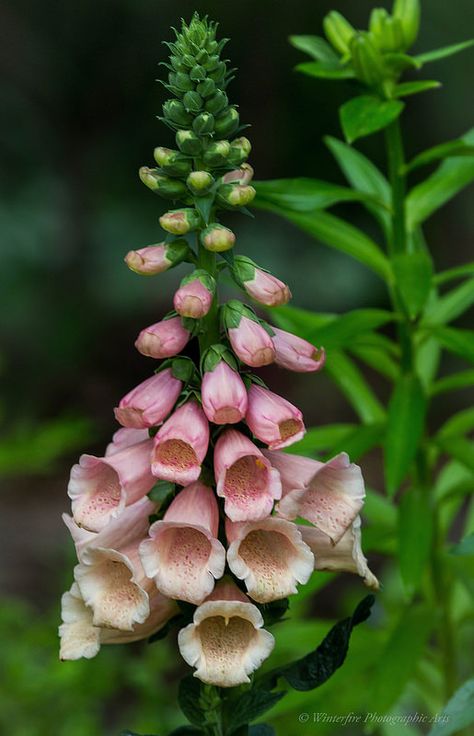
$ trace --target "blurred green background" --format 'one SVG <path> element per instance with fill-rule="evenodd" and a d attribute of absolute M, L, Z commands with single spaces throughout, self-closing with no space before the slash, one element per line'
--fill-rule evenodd
<path fill-rule="evenodd" d="M 68 509 L 66 486 L 69 467 L 81 451 L 100 454 L 115 426 L 111 409 L 123 393 L 150 374 L 151 364 L 132 348 L 138 331 L 168 310 L 178 271 L 148 281 L 131 273 L 122 262 L 127 250 L 159 241 L 161 202 L 139 182 L 138 166 L 151 164 L 154 145 L 173 145 L 171 132 L 156 120 L 166 91 L 154 80 L 164 72 L 157 64 L 167 56 L 161 41 L 172 37 L 169 28 L 198 10 L 221 22 L 221 33 L 231 38 L 227 51 L 239 74 L 229 89 L 253 142 L 252 162 L 258 179 L 307 176 L 340 181 L 340 176 L 321 139 L 326 133 L 341 137 L 336 108 L 350 93 L 350 86 L 316 81 L 294 73 L 293 67 L 303 57 L 287 43 L 288 34 L 320 34 L 322 16 L 335 6 L 357 25 L 365 24 L 373 2 L 294 0 L 291 4 L 269 0 L 231 2 L 174 0 L 51 0 L 47 5 L 29 0 L 6 0 L 0 9 L 1 248 L 0 291 L 2 297 L 0 359 L 1 588 L 4 596 L 0 611 L 3 680 L 0 698 L 0 730 L 12 736 L 111 736 L 127 725 L 144 733 L 160 727 L 163 733 L 182 722 L 174 706 L 177 680 L 184 671 L 172 642 L 105 648 L 93 662 L 58 663 L 56 635 L 60 592 L 70 585 L 73 556 L 59 513 Z M 387 306 L 381 284 L 358 264 L 324 247 L 272 215 L 258 212 L 256 219 L 228 220 L 238 234 L 238 248 L 289 281 L 296 306 L 336 313 L 363 306 Z M 434 65 L 430 71 L 445 87 L 411 100 L 404 124 L 409 154 L 461 134 L 471 126 L 474 112 L 472 53 Z M 276 633 L 280 643 L 275 658 L 306 651 L 329 628 L 326 619 L 342 617 L 364 593 L 358 580 L 338 579 L 318 594 L 314 589 L 328 580 L 322 574 L 293 609 L 318 616 L 318 621 L 284 622 Z M 324 375 L 299 377 L 268 369 L 268 381 L 302 407 L 309 425 L 352 420 L 353 416 L 343 397 Z M 431 220 L 426 233 L 438 268 L 448 268 L 472 257 L 474 214 L 467 191 Z M 314 733 L 316 724 L 298 725 L 295 712 L 332 709 L 344 713 L 360 706 L 357 692 L 370 686 L 367 673 L 351 672 L 351 658 L 329 686 L 293 702 L 295 710 L 275 721 L 282 733 Z M 417 49 L 426 50 L 472 36 L 474 20 L 473 0 L 429 0 Z M 353 652 L 375 658 L 379 630 L 354 633 Z M 367 459 L 363 469 L 371 487 L 380 483 L 380 464 L 376 455 Z M 380 138 L 368 138 L 361 147 L 384 167 Z M 371 227 L 359 208 L 347 206 L 340 211 L 362 227 Z M 348 727 L 318 725 L 319 733 L 360 733 Z M 465 397 L 448 397 L 450 412 L 465 405 Z M 403 733 L 386 726 L 384 735 Z M 375 559 L 379 572 L 384 560 Z"/>

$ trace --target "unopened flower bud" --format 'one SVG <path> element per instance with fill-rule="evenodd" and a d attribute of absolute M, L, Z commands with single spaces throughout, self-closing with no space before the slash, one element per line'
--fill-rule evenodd
<path fill-rule="evenodd" d="M 212 252 L 223 252 L 229 250 L 234 246 L 236 238 L 234 233 L 228 228 L 217 223 L 213 223 L 203 230 L 200 237 L 202 245 L 208 250 Z"/>
<path fill-rule="evenodd" d="M 168 232 L 177 235 L 182 235 L 194 230 L 200 225 L 201 219 L 199 214 L 194 208 L 184 208 L 177 210 L 172 210 L 161 216 L 159 220 L 162 228 Z"/>
<path fill-rule="evenodd" d="M 383 58 L 380 52 L 373 42 L 369 33 L 357 33 L 352 39 L 350 47 L 352 58 L 353 67 L 357 78 L 369 86 L 375 86 L 379 84 L 384 80 L 386 73 Z"/>
<path fill-rule="evenodd" d="M 226 138 L 233 134 L 237 129 L 239 125 L 239 114 L 235 108 L 231 107 L 226 110 L 226 112 L 215 120 L 214 132 L 217 138 Z"/>
<path fill-rule="evenodd" d="M 156 245 L 145 247 L 138 250 L 133 250 L 128 253 L 125 258 L 125 262 L 130 269 L 135 272 L 142 275 L 154 275 L 165 271 L 175 266 L 184 260 L 187 256 L 189 252 L 189 247 L 185 240 L 179 239 L 169 243 L 163 243 Z"/>
<path fill-rule="evenodd" d="M 391 52 L 402 51 L 405 47 L 405 43 L 403 31 L 400 19 L 391 17 L 384 8 L 374 8 L 371 14 L 369 26 L 370 33 L 375 45 L 382 51 Z"/>
<path fill-rule="evenodd" d="M 247 205 L 252 202 L 256 195 L 256 191 L 252 186 L 237 184 L 227 184 L 219 188 L 217 196 L 218 201 L 222 204 L 231 206 L 232 207 L 242 207 Z"/>
<path fill-rule="evenodd" d="M 200 154 L 202 149 L 202 143 L 198 136 L 192 130 L 179 130 L 176 135 L 176 142 L 181 152 L 190 156 L 196 156 Z"/>
<path fill-rule="evenodd" d="M 201 81 L 205 79 L 206 77 L 206 71 L 204 67 L 198 64 L 194 66 L 193 67 L 190 72 L 190 76 L 191 80 L 196 81 Z"/>
<path fill-rule="evenodd" d="M 214 117 L 211 113 L 205 112 L 201 112 L 194 120 L 192 126 L 195 133 L 200 136 L 206 135 L 210 135 L 214 131 L 214 127 L 215 123 Z"/>
<path fill-rule="evenodd" d="M 183 97 L 183 103 L 185 108 L 188 112 L 195 113 L 199 112 L 203 106 L 203 99 L 196 91 L 192 90 L 185 93 Z"/>
<path fill-rule="evenodd" d="M 163 105 L 163 113 L 166 120 L 176 125 L 187 127 L 192 123 L 192 117 L 186 110 L 182 102 L 176 99 L 169 99 Z"/>
<path fill-rule="evenodd" d="M 157 359 L 162 359 L 171 357 L 177 355 L 187 344 L 191 336 L 190 332 L 183 327 L 180 316 L 176 316 L 159 322 L 143 329 L 135 342 L 135 346 L 139 352 L 143 355 Z"/>
<path fill-rule="evenodd" d="M 178 92 L 184 93 L 194 89 L 194 85 L 188 74 L 183 72 L 178 72 L 174 73 L 170 73 L 169 78 L 169 82 L 171 86 L 175 88 Z"/>
<path fill-rule="evenodd" d="M 218 84 L 223 81 L 227 71 L 226 62 L 218 61 L 215 65 L 213 70 L 209 72 L 208 76 L 214 81 Z"/>
<path fill-rule="evenodd" d="M 144 184 L 154 192 L 166 199 L 178 199 L 187 194 L 186 186 L 179 180 L 170 178 L 161 174 L 157 169 L 151 169 L 148 167 L 144 166 L 139 169 L 139 177 Z"/>
<path fill-rule="evenodd" d="M 223 307 L 223 321 L 228 333 L 230 343 L 234 352 L 242 362 L 253 367 L 258 367 L 272 363 L 275 359 L 275 350 L 272 339 L 266 330 L 259 322 L 252 310 L 237 300 L 231 300 Z"/>
<path fill-rule="evenodd" d="M 203 98 L 207 98 L 214 94 L 216 87 L 215 82 L 211 79 L 207 78 L 201 82 L 197 85 L 196 90 Z"/>
<path fill-rule="evenodd" d="M 191 171 L 191 163 L 181 152 L 163 147 L 158 147 L 154 149 L 154 157 L 156 162 L 165 174 L 173 176 L 185 176 Z"/>
<path fill-rule="evenodd" d="M 239 168 L 228 172 L 223 176 L 221 180 L 222 184 L 238 183 L 239 184 L 245 185 L 249 184 L 253 177 L 254 171 L 251 165 L 244 162 Z"/>
<path fill-rule="evenodd" d="M 225 164 L 231 151 L 231 144 L 226 140 L 221 140 L 219 141 L 214 141 L 208 146 L 203 155 L 203 160 L 205 164 L 215 167 L 219 167 Z"/>
<path fill-rule="evenodd" d="M 332 45 L 340 54 L 344 56 L 349 54 L 349 50 L 351 39 L 355 35 L 356 31 L 343 15 L 336 11 L 331 11 L 323 20 L 324 31 L 327 38 Z"/>
<path fill-rule="evenodd" d="M 181 282 L 180 287 L 174 296 L 173 304 L 176 311 L 183 317 L 187 317 L 195 319 L 199 319 L 203 317 L 208 313 L 211 306 L 215 291 L 216 285 L 214 278 L 206 271 L 202 269 L 198 269 L 191 274 L 185 277 Z"/>
<path fill-rule="evenodd" d="M 225 92 L 221 90 L 217 90 L 214 95 L 207 100 L 205 104 L 205 110 L 215 115 L 217 115 L 223 111 L 228 105 L 228 98 Z"/>
<path fill-rule="evenodd" d="M 407 48 L 411 46 L 417 38 L 420 24 L 420 0 L 395 0 L 393 8 L 393 17 L 399 20 L 402 26 L 405 43 Z"/>
<path fill-rule="evenodd" d="M 228 160 L 231 165 L 240 166 L 247 159 L 250 154 L 251 150 L 251 144 L 249 140 L 245 137 L 240 137 L 232 141 L 228 158 Z"/>
<path fill-rule="evenodd" d="M 210 173 L 206 171 L 192 171 L 187 178 L 186 183 L 192 193 L 198 196 L 207 194 L 214 183 L 214 179 Z"/>
<path fill-rule="evenodd" d="M 253 298 L 260 303 L 269 306 L 278 306 L 286 304 L 291 299 L 291 293 L 287 285 L 271 274 L 258 267 L 251 259 L 244 256 L 236 256 L 232 269 L 232 275 L 236 282 Z"/>

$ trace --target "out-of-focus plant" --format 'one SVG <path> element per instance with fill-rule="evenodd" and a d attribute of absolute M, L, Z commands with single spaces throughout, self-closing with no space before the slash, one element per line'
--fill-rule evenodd
<path fill-rule="evenodd" d="M 374 686 L 367 707 L 383 713 L 394 709 L 401 696 L 416 691 L 427 712 L 437 713 L 466 676 L 466 626 L 472 613 L 474 557 L 473 514 L 469 496 L 474 486 L 474 409 L 468 408 L 452 415 L 433 433 L 428 426 L 429 411 L 444 394 L 474 385 L 474 331 L 453 325 L 474 303 L 474 263 L 466 263 L 444 272 L 437 272 L 422 228 L 428 219 L 474 179 L 474 129 L 457 138 L 406 158 L 400 125 L 407 98 L 440 86 L 432 79 L 404 79 L 405 72 L 416 73 L 427 64 L 467 49 L 474 41 L 468 41 L 421 54 L 409 55 L 408 50 L 418 36 L 420 13 L 419 0 L 396 0 L 391 13 L 375 7 L 366 31 L 357 30 L 336 10 L 324 18 L 325 39 L 317 36 L 293 36 L 290 43 L 313 58 L 297 66 L 297 70 L 314 78 L 354 80 L 355 96 L 340 107 L 340 121 L 345 140 L 328 137 L 326 143 L 348 181 L 348 187 L 314 179 L 300 179 L 257 182 L 255 206 L 274 212 L 314 236 L 318 241 L 347 254 L 373 271 L 385 283 L 390 306 L 386 309 L 360 309 L 341 315 L 310 312 L 286 306 L 277 308 L 276 323 L 327 350 L 326 370 L 350 403 L 359 420 L 350 425 L 331 425 L 311 429 L 297 448 L 303 453 L 334 455 L 342 446 L 357 460 L 374 448 L 382 448 L 386 492 L 371 493 L 365 514 L 379 525 L 369 543 L 371 549 L 394 557 L 403 587 L 394 572 L 385 576 L 385 610 L 391 634 L 380 652 L 382 662 L 373 668 Z M 359 202 L 374 218 L 379 235 L 374 237 L 326 210 L 338 203 Z M 353 143 L 378 131 L 384 134 L 388 172 L 383 173 Z M 377 395 L 359 366 L 363 365 L 375 372 L 386 385 L 386 401 Z M 446 375 L 441 361 L 445 350 L 467 365 Z M 449 734 L 468 724 L 451 717 Z M 436 167 L 425 179 L 419 179 L 424 166 Z M 437 724 L 432 733 L 448 733 L 447 725 Z M 416 184 L 410 185 L 412 174 L 417 174 Z"/>

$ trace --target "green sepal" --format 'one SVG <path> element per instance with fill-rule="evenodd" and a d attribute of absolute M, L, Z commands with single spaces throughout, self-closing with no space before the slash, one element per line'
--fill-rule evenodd
<path fill-rule="evenodd" d="M 174 495 L 176 491 L 176 487 L 175 484 L 164 480 L 158 480 L 153 487 L 148 493 L 147 496 L 151 501 L 160 505 L 161 506 L 167 499 L 171 494 Z"/>
<path fill-rule="evenodd" d="M 206 112 L 202 112 L 195 118 L 192 124 L 193 130 L 198 136 L 212 135 L 215 127 L 215 121 L 214 116 L 210 113 Z"/>
<path fill-rule="evenodd" d="M 192 90 L 185 93 L 183 97 L 183 104 L 187 112 L 192 113 L 197 113 L 201 111 L 203 107 L 204 103 L 203 99 L 196 91 Z"/>
<path fill-rule="evenodd" d="M 190 274 L 186 275 L 181 281 L 180 286 L 184 286 L 194 281 L 199 280 L 211 294 L 214 294 L 216 289 L 216 282 L 213 276 L 209 272 L 204 269 L 197 269 Z"/>
<path fill-rule="evenodd" d="M 239 114 L 235 107 L 230 107 L 221 115 L 215 120 L 214 130 L 215 134 L 218 139 L 226 138 L 232 135 L 237 129 L 239 125 Z"/>
<path fill-rule="evenodd" d="M 234 279 L 239 286 L 244 287 L 245 282 L 252 281 L 255 277 L 255 272 L 258 267 L 251 259 L 245 256 L 237 255 L 239 256 L 235 256 L 231 271 Z"/>
<path fill-rule="evenodd" d="M 182 130 L 177 132 L 176 137 L 176 142 L 181 152 L 190 156 L 198 156 L 202 151 L 202 142 L 196 133 L 190 130 Z"/>
<path fill-rule="evenodd" d="M 194 375 L 196 370 L 194 363 L 190 358 L 183 356 L 170 360 L 172 376 L 186 384 L 190 382 Z"/>
<path fill-rule="evenodd" d="M 234 299 L 229 301 L 221 307 L 222 320 L 226 329 L 238 328 L 242 317 L 246 317 L 259 324 L 260 322 L 254 311 L 249 307 L 238 300 Z"/>
<path fill-rule="evenodd" d="M 212 372 L 223 359 L 233 370 L 238 370 L 238 366 L 235 358 L 227 346 L 219 343 L 216 343 L 206 350 L 201 359 L 201 373 Z"/>

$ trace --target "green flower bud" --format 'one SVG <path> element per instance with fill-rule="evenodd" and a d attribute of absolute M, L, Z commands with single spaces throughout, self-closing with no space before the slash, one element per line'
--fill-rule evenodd
<path fill-rule="evenodd" d="M 335 49 L 344 56 L 349 54 L 350 43 L 356 32 L 352 25 L 347 21 L 343 15 L 336 11 L 332 11 L 323 19 L 323 26 L 326 37 Z"/>
<path fill-rule="evenodd" d="M 228 159 L 228 163 L 234 166 L 240 166 L 244 162 L 245 162 L 249 155 L 252 147 L 250 141 L 245 137 L 240 137 L 231 142 L 230 151 Z"/>
<path fill-rule="evenodd" d="M 231 150 L 231 146 L 227 140 L 222 140 L 220 141 L 214 141 L 208 146 L 203 155 L 203 160 L 205 164 L 216 168 L 225 165 L 227 162 L 227 158 Z"/>
<path fill-rule="evenodd" d="M 183 93 L 194 89 L 194 84 L 190 79 L 188 74 L 181 72 L 174 73 L 176 74 L 170 73 L 169 76 L 169 82 L 172 86 L 178 90 Z"/>
<path fill-rule="evenodd" d="M 417 38 L 420 24 L 420 0 L 395 0 L 392 13 L 394 18 L 399 19 L 402 26 L 406 47 L 407 48 L 411 46 Z"/>
<path fill-rule="evenodd" d="M 351 42 L 350 48 L 354 70 L 357 78 L 369 86 L 376 86 L 382 82 L 386 75 L 386 71 L 382 55 L 371 39 L 368 33 L 356 33 Z"/>
<path fill-rule="evenodd" d="M 194 81 L 198 81 L 199 82 L 205 79 L 206 79 L 206 72 L 205 68 L 201 66 L 199 64 L 194 66 L 193 67 L 190 72 L 190 79 Z"/>
<path fill-rule="evenodd" d="M 144 166 L 139 169 L 139 175 L 142 182 L 154 192 L 167 199 L 177 199 L 187 193 L 186 188 L 182 182 L 176 179 L 172 179 L 166 176 L 163 176 L 159 170 L 149 168 Z"/>
<path fill-rule="evenodd" d="M 203 105 L 203 100 L 201 96 L 195 91 L 189 91 L 184 94 L 183 99 L 183 103 L 186 111 L 193 113 L 197 113 L 202 109 Z"/>
<path fill-rule="evenodd" d="M 193 129 L 196 134 L 200 136 L 206 135 L 210 135 L 214 130 L 214 123 L 215 125 L 214 117 L 211 113 L 203 112 L 196 117 L 193 122 Z"/>
<path fill-rule="evenodd" d="M 154 157 L 156 162 L 165 174 L 172 176 L 186 176 L 191 170 L 191 162 L 186 158 L 179 151 L 175 151 L 164 147 L 158 147 L 154 149 Z"/>
<path fill-rule="evenodd" d="M 234 107 L 230 107 L 223 115 L 216 119 L 215 124 L 215 133 L 218 138 L 226 138 L 234 133 L 237 129 L 239 125 L 239 114 Z"/>
<path fill-rule="evenodd" d="M 236 238 L 234 233 L 226 227 L 217 223 L 212 223 L 201 232 L 200 239 L 203 246 L 208 250 L 212 252 L 223 252 L 229 250 L 234 246 Z"/>
<path fill-rule="evenodd" d="M 224 80 L 227 70 L 225 62 L 219 61 L 213 70 L 208 72 L 208 76 L 214 81 L 218 84 Z"/>
<path fill-rule="evenodd" d="M 217 115 L 223 111 L 228 105 L 228 98 L 225 92 L 217 90 L 215 94 L 205 102 L 205 110 L 215 115 Z"/>
<path fill-rule="evenodd" d="M 371 12 L 369 28 L 371 36 L 375 45 L 382 51 L 391 52 L 395 52 L 402 51 L 405 47 L 405 43 L 403 31 L 401 23 L 399 19 L 391 17 L 384 8 L 376 8 Z"/>
<path fill-rule="evenodd" d="M 250 185 L 234 184 L 226 184 L 219 188 L 217 198 L 220 203 L 226 205 L 233 207 L 242 207 L 248 205 L 254 198 L 256 194 L 256 190 Z"/>
<path fill-rule="evenodd" d="M 201 82 L 197 85 L 196 90 L 203 98 L 207 98 L 214 94 L 216 87 L 215 82 L 208 78 Z"/>
<path fill-rule="evenodd" d="M 181 58 L 183 64 L 186 68 L 191 69 L 195 66 L 195 57 L 189 54 L 183 54 Z"/>
<path fill-rule="evenodd" d="M 202 150 L 202 143 L 198 136 L 192 130 L 179 130 L 176 135 L 176 142 L 181 152 L 191 156 L 198 156 Z"/>
<path fill-rule="evenodd" d="M 214 178 L 208 171 L 192 171 L 187 178 L 186 183 L 192 193 L 198 196 L 207 194 L 214 183 Z"/>
<path fill-rule="evenodd" d="M 197 53 L 196 57 L 196 61 L 197 61 L 199 65 L 206 66 L 209 60 L 209 56 L 208 52 L 204 49 L 202 49 Z"/>
<path fill-rule="evenodd" d="M 182 62 L 182 61 L 181 57 L 176 56 L 172 55 L 171 57 L 170 55 L 170 63 L 173 68 L 177 72 L 187 73 L 187 71 L 186 67 Z"/>
<path fill-rule="evenodd" d="M 182 102 L 176 99 L 169 99 L 163 105 L 163 112 L 165 119 L 172 123 L 185 127 L 190 125 L 192 121 L 192 117 L 187 113 Z"/>
<path fill-rule="evenodd" d="M 162 228 L 168 232 L 177 235 L 183 235 L 197 229 L 201 223 L 201 219 L 199 214 L 194 208 L 184 208 L 177 210 L 171 210 L 160 217 L 159 221 Z"/>

